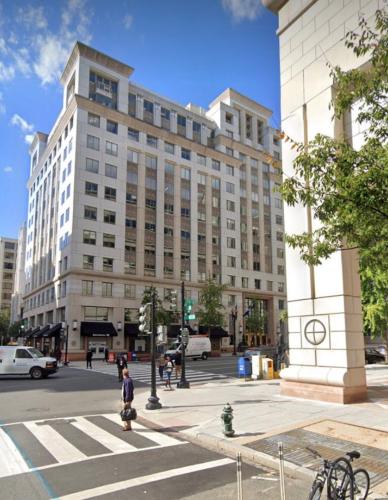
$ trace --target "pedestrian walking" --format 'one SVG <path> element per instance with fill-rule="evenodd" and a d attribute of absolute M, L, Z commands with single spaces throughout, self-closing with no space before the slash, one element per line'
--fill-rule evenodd
<path fill-rule="evenodd" d="M 123 370 L 126 369 L 127 369 L 127 362 L 124 356 L 125 355 L 119 354 L 116 360 L 116 364 L 118 369 L 118 380 L 119 382 L 123 381 Z"/>
<path fill-rule="evenodd" d="M 165 384 L 166 390 L 168 387 L 171 391 L 172 390 L 171 383 L 171 375 L 173 371 L 173 364 L 170 358 L 171 357 L 167 357 L 166 362 L 164 369 L 165 377 Z"/>
<path fill-rule="evenodd" d="M 91 350 L 89 348 L 86 355 L 86 367 L 92 369 L 92 362 L 93 354 Z"/>
<path fill-rule="evenodd" d="M 109 351 L 107 347 L 106 346 L 104 353 L 105 358 L 105 362 L 108 363 L 109 357 Z"/>
<path fill-rule="evenodd" d="M 129 372 L 127 368 L 123 368 L 122 373 L 123 380 L 122 387 L 122 400 L 123 410 L 131 408 L 132 403 L 134 398 L 134 387 L 132 378 L 129 376 Z M 123 431 L 128 431 L 132 430 L 131 421 L 123 421 Z"/>
<path fill-rule="evenodd" d="M 176 379 L 180 378 L 181 374 L 181 368 L 182 362 L 181 353 L 179 352 L 178 351 L 175 355 L 174 359 L 175 371 L 175 377 Z"/>
<path fill-rule="evenodd" d="M 163 382 L 164 369 L 166 362 L 166 360 L 164 354 L 161 354 L 158 360 L 158 367 L 160 379 L 161 382 Z"/>

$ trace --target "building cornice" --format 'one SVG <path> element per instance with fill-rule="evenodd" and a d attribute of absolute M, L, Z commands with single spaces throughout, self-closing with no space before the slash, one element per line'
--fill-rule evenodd
<path fill-rule="evenodd" d="M 210 103 L 209 108 L 210 109 L 217 104 L 228 98 L 232 100 L 236 100 L 245 106 L 249 109 L 255 110 L 268 118 L 272 115 L 272 111 L 264 106 L 258 103 L 252 99 L 242 94 L 231 88 L 227 88 L 218 96 Z"/>

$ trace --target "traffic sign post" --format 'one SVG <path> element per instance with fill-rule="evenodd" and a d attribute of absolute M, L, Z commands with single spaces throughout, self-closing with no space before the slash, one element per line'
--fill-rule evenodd
<path fill-rule="evenodd" d="M 181 301 L 182 309 L 181 320 L 182 350 L 182 356 L 181 363 L 182 361 L 181 379 L 177 384 L 177 388 L 189 388 L 190 386 L 189 382 L 185 379 L 185 341 L 184 343 L 183 338 L 185 330 L 188 332 L 187 328 L 185 328 L 186 305 L 185 300 L 185 290 L 184 283 L 182 280 L 181 287 Z M 191 304 L 190 307 L 191 309 Z M 188 340 L 188 335 L 187 338 Z"/>

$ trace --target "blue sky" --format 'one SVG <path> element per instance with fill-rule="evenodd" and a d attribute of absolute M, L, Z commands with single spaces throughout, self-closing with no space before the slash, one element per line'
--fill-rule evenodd
<path fill-rule="evenodd" d="M 184 105 L 190 102 L 205 107 L 225 88 L 231 87 L 269 107 L 274 113 L 272 125 L 280 127 L 278 41 L 276 36 L 277 18 L 262 7 L 260 0 L 113 0 L 109 2 L 98 0 L 0 0 L 0 235 L 16 237 L 20 226 L 26 217 L 27 197 L 26 184 L 29 166 L 28 147 L 35 131 L 49 132 L 61 107 L 62 90 L 58 77 L 75 41 L 79 40 L 136 68 L 131 80 Z"/>

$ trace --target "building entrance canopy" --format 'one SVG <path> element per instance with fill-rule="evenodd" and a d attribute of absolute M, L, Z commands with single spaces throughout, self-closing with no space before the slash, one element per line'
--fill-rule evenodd
<path fill-rule="evenodd" d="M 80 332 L 81 336 L 96 337 L 100 337 L 117 336 L 117 332 L 112 323 L 110 322 L 81 322 Z"/>

